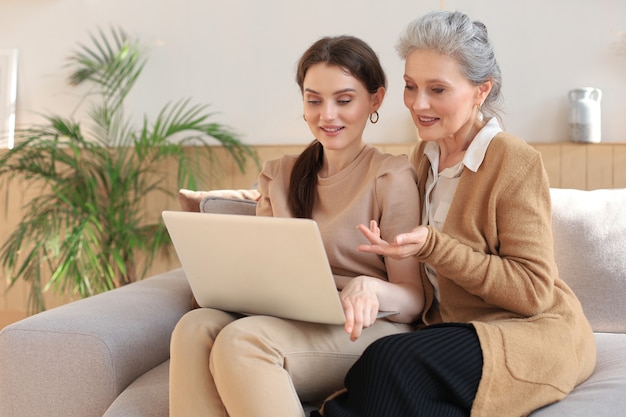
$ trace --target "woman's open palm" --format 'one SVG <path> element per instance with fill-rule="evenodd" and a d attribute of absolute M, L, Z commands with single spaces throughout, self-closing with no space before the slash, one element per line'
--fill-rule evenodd
<path fill-rule="evenodd" d="M 396 259 L 401 259 L 416 255 L 422 248 L 428 235 L 428 228 L 421 225 L 409 232 L 400 234 L 395 237 L 393 242 L 389 243 L 380 237 L 380 230 L 377 225 L 375 220 L 371 220 L 369 228 L 361 223 L 358 228 L 368 240 L 370 244 L 359 245 L 358 250 L 362 251 L 390 257 Z"/>

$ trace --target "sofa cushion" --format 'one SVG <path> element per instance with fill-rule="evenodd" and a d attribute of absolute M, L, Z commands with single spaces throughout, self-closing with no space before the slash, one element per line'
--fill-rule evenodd
<path fill-rule="evenodd" d="M 103 416 L 104 417 L 168 417 L 169 413 L 169 367 L 170 361 L 168 360 L 151 370 L 147 372 L 136 380 L 125 389 L 110 406 Z M 308 404 L 303 404 L 304 411 L 307 416 L 318 407 Z"/>
<path fill-rule="evenodd" d="M 256 215 L 256 201 L 247 199 L 229 198 L 209 195 L 203 198 L 200 204 L 200 211 L 203 213 L 222 213 L 244 215 Z"/>
<path fill-rule="evenodd" d="M 182 211 L 201 212 L 201 208 L 203 199 L 209 197 L 217 197 L 234 201 L 238 201 L 243 200 L 244 202 L 253 203 L 261 196 L 257 189 L 232 189 L 201 191 L 194 191 L 186 189 L 180 189 L 178 193 L 178 198 Z"/>
<path fill-rule="evenodd" d="M 626 332 L 626 289 L 626 215 L 624 209 L 626 205 L 626 189 L 609 189 L 586 191 L 567 189 L 551 189 L 553 212 L 553 227 L 555 255 L 561 278 L 571 287 L 578 297 L 595 332 Z"/>
<path fill-rule="evenodd" d="M 169 413 L 169 392 L 168 388 L 169 380 L 169 359 L 161 364 L 144 374 L 129 385 L 113 402 L 102 417 L 168 417 Z"/>

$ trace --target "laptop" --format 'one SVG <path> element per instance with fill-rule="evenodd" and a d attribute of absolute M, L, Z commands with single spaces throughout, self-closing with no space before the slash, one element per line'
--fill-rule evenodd
<path fill-rule="evenodd" d="M 317 224 L 312 219 L 305 219 L 188 212 L 180 211 L 163 211 L 162 216 L 195 298 L 200 306 L 245 314 L 266 315 L 309 322 L 329 324 L 345 324 L 345 316 Z M 379 313 L 379 317 L 397 313 Z"/>

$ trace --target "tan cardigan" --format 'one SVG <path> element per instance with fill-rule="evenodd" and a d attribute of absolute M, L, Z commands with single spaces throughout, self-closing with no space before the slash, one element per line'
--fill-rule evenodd
<path fill-rule="evenodd" d="M 560 278 L 554 261 L 549 187 L 540 154 L 521 140 L 505 133 L 499 133 L 490 144 L 483 162 L 478 171 L 464 170 L 441 233 L 431 227 L 424 247 L 416 256 L 436 268 L 442 301 L 438 309 L 433 306 L 433 289 L 422 267 L 421 274 L 426 293 L 426 303 L 423 318 L 425 324 L 444 322 L 471 322 L 477 330 L 484 358 L 483 374 L 472 410 L 472 416 L 524 416 L 542 406 L 562 399 L 578 384 L 588 378 L 594 369 L 596 355 L 594 338 L 589 324 L 575 295 Z M 421 199 L 425 194 L 425 184 L 430 163 L 423 153 L 424 142 L 415 148 L 412 160 L 417 169 Z"/>

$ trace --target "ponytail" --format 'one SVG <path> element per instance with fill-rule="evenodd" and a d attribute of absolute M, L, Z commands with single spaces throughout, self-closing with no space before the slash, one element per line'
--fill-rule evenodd
<path fill-rule="evenodd" d="M 311 218 L 316 195 L 318 174 L 323 164 L 323 146 L 319 141 L 315 140 L 298 156 L 291 174 L 288 192 L 288 205 L 296 218 Z"/>

